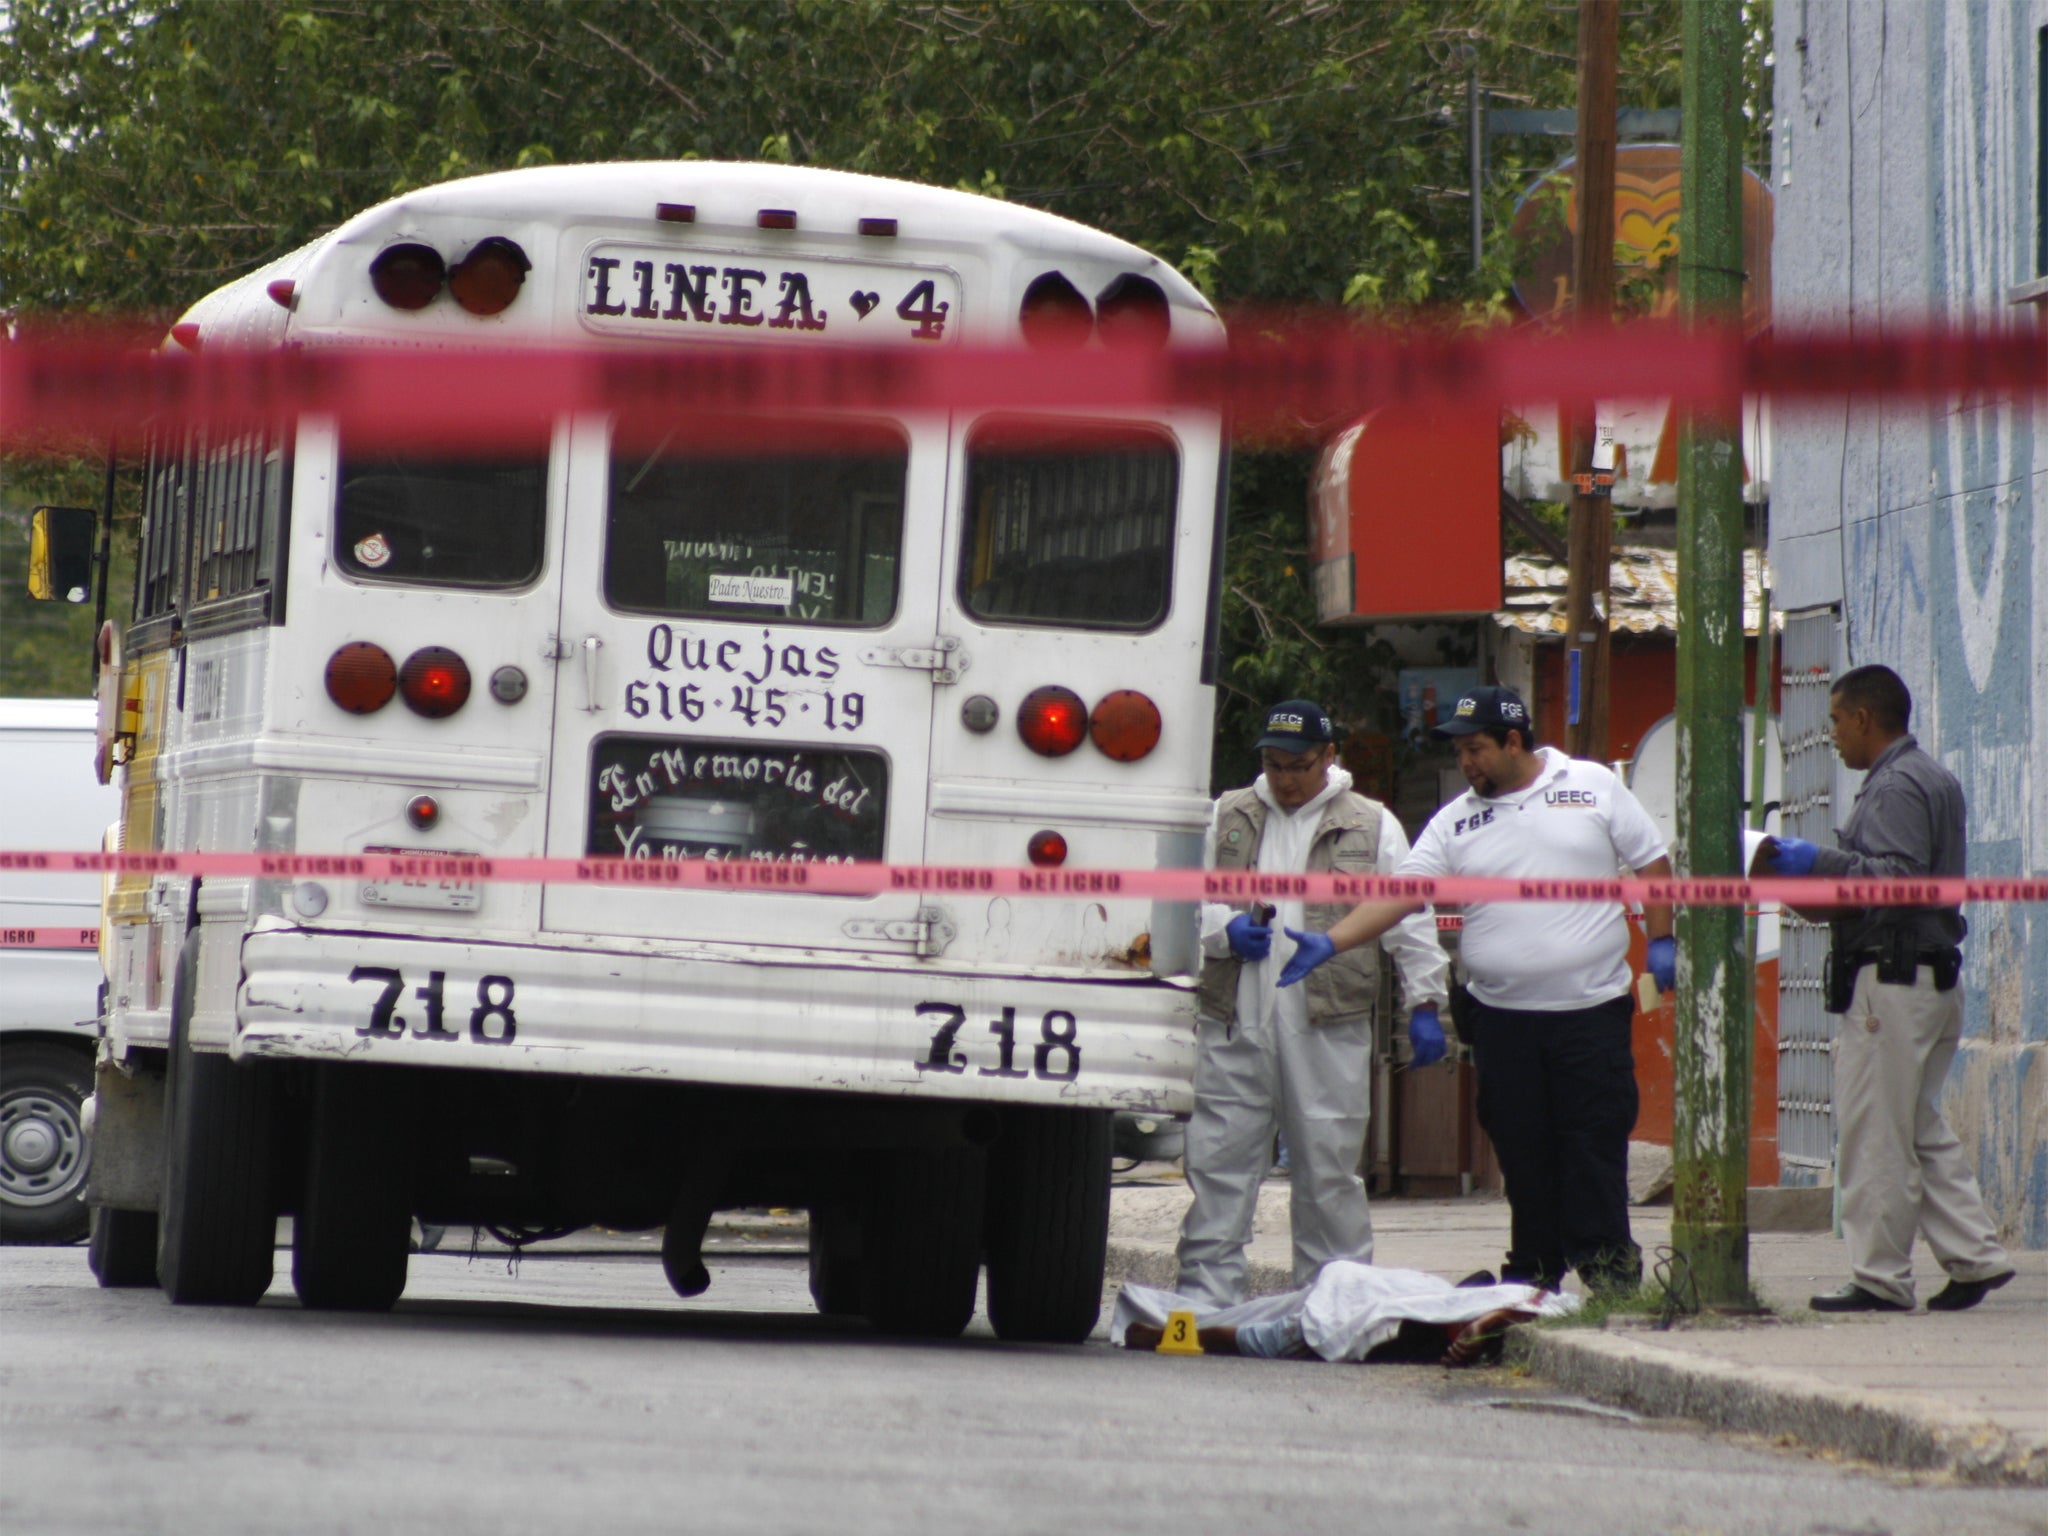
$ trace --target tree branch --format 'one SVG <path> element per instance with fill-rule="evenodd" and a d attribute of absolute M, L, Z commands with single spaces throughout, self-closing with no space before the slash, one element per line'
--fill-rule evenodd
<path fill-rule="evenodd" d="M 670 93 L 693 121 L 702 123 L 703 111 L 692 99 L 657 70 L 618 40 L 612 37 L 587 19 L 578 17 L 578 24 L 627 59 L 646 75 L 650 83 L 657 84 Z"/>

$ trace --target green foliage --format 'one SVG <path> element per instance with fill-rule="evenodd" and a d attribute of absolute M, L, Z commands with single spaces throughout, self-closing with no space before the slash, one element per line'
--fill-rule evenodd
<path fill-rule="evenodd" d="M 1340 302 L 1347 292 L 1409 302 L 1497 298 L 1507 275 L 1501 255 L 1474 281 L 1466 271 L 1463 95 L 1468 66 L 1503 100 L 1562 105 L 1573 95 L 1574 16 L 1544 0 L 1194 0 L 1153 8 L 1062 0 L 999 4 L 886 4 L 879 0 L 322 0 L 28 0 L 6 13 L 9 68 L 0 115 L 1 253 L 17 310 L 170 313 L 212 286 L 294 248 L 363 207 L 421 184 L 508 166 L 621 158 L 761 158 L 840 167 L 1005 195 L 1117 232 L 1192 268 L 1222 300 Z M 1676 0 L 1654 0 L 1630 18 L 1624 99 L 1654 106 L 1677 99 Z M 1494 144 L 1496 220 L 1553 144 L 1500 140 Z"/>
<path fill-rule="evenodd" d="M 915 179 L 1039 206 L 1121 235 L 1175 262 L 1220 303 L 1351 305 L 1380 311 L 1444 305 L 1497 314 L 1509 287 L 1509 252 L 1495 240 L 1476 273 L 1469 262 L 1465 89 L 1469 70 L 1505 105 L 1569 106 L 1575 91 L 1576 14 L 1548 0 L 1183 0 L 1178 3 L 893 3 L 865 0 L 20 0 L 0 12 L 0 271 L 12 312 L 138 316 L 160 326 L 205 292 L 309 241 L 361 208 L 423 184 L 512 166 L 637 158 L 764 158 Z M 1308 582 L 1304 460 L 1240 457 L 1232 480 L 1219 778 L 1244 777 L 1245 712 L 1279 695 L 1313 693 L 1353 720 L 1382 705 L 1387 657 L 1363 637 L 1316 629 Z M 1625 15 L 1620 99 L 1634 106 L 1678 103 L 1678 0 L 1642 0 Z M 1534 174 L 1557 157 L 1555 141 L 1500 139 L 1492 143 L 1486 222 L 1497 231 Z"/>

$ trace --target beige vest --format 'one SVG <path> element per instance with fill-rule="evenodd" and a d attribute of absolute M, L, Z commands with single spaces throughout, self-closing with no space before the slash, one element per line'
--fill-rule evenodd
<path fill-rule="evenodd" d="M 1382 810 L 1377 802 L 1353 792 L 1343 792 L 1325 805 L 1306 860 L 1308 873 L 1376 874 Z M 1371 1018 L 1379 988 L 1380 948 L 1375 941 L 1334 956 L 1306 978 L 1308 1017 L 1313 1026 L 1341 1025 Z M 1218 802 L 1214 867 L 1217 871 L 1254 868 L 1269 809 L 1251 787 L 1226 793 Z M 1233 955 L 1204 959 L 1198 999 L 1202 1016 L 1233 1024 L 1237 1013 L 1237 989 L 1243 962 Z M 1352 908 L 1349 903 L 1308 903 L 1304 916 L 1309 931 L 1325 932 Z"/>

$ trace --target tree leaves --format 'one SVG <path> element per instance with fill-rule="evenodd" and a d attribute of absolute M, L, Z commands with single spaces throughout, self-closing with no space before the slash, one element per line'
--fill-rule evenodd
<path fill-rule="evenodd" d="M 66 312 L 168 320 L 207 291 L 302 244 L 376 201 L 450 177 L 525 165 L 625 158 L 774 158 L 960 187 L 1056 211 L 1161 253 L 1222 304 L 1497 307 L 1508 287 L 1509 257 L 1497 240 L 1476 273 L 1469 263 L 1465 94 L 1468 70 L 1514 105 L 1568 106 L 1574 98 L 1575 14 L 1547 0 L 1036 0 L 1031 3 L 897 3 L 857 0 L 19 0 L 1 22 L 10 69 L 0 87 L 0 302 L 18 316 Z M 1243 778 L 1248 720 L 1275 696 L 1315 694 L 1347 720 L 1390 722 L 1388 652 L 1358 632 L 1318 630 L 1309 596 L 1304 458 L 1239 455 L 1231 488 L 1219 781 Z M 1643 0 L 1625 16 L 1621 100 L 1640 107 L 1677 104 L 1678 0 Z M 1533 173 L 1558 157 L 1556 141 L 1493 140 L 1486 219 L 1497 230 Z M 44 681 L 0 669 L 0 688 L 44 690 Z M 22 507 L 19 470 L 0 493 L 10 515 Z"/>

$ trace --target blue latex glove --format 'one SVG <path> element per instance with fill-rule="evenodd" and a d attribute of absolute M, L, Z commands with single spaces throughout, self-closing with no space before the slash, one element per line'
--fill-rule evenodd
<path fill-rule="evenodd" d="M 1297 983 L 1334 955 L 1334 945 L 1325 934 L 1299 931 L 1288 928 L 1283 931 L 1296 941 L 1298 947 L 1282 971 L 1277 985 L 1283 987 Z"/>
<path fill-rule="evenodd" d="M 1775 851 L 1772 863 L 1772 873 L 1782 876 L 1797 877 L 1812 873 L 1819 849 L 1811 842 L 1797 838 L 1780 836 L 1774 839 Z"/>
<path fill-rule="evenodd" d="M 1271 945 L 1271 926 L 1256 923 L 1249 914 L 1238 914 L 1230 919 L 1225 930 L 1232 953 L 1242 960 L 1259 961 L 1268 957 Z"/>
<path fill-rule="evenodd" d="M 1425 1004 L 1412 1009 L 1408 1030 L 1408 1035 L 1412 1050 L 1412 1065 L 1418 1068 L 1428 1066 L 1442 1059 L 1446 1055 L 1447 1046 L 1436 1005 Z"/>
<path fill-rule="evenodd" d="M 1671 993 L 1675 988 L 1676 945 L 1674 936 L 1663 936 L 1650 939 L 1647 948 L 1647 963 L 1650 974 L 1654 977 L 1661 993 Z"/>

